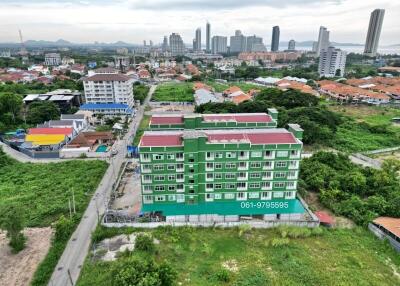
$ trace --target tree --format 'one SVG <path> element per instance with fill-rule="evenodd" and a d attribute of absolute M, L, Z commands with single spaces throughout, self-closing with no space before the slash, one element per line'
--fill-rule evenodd
<path fill-rule="evenodd" d="M 30 104 L 27 114 L 27 121 L 32 124 L 37 124 L 42 123 L 46 121 L 57 119 L 58 119 L 60 115 L 60 111 L 56 104 L 50 101 L 41 101 L 39 102 L 34 102 Z"/>
<path fill-rule="evenodd" d="M 151 259 L 144 260 L 134 256 L 125 259 L 117 262 L 113 268 L 112 273 L 112 285 L 117 286 L 131 286 L 135 285 L 148 286 L 170 286 L 174 285 L 177 275 L 175 271 L 166 263 L 162 263 L 158 265 Z"/>
<path fill-rule="evenodd" d="M 22 96 L 12 93 L 2 93 L 4 94 L 0 94 L 0 120 L 2 120 L 3 116 L 7 114 L 11 115 L 12 123 L 15 123 L 18 116 L 22 108 L 23 103 Z"/>
<path fill-rule="evenodd" d="M 14 253 L 17 253 L 25 248 L 26 239 L 22 232 L 24 225 L 24 220 L 22 211 L 20 207 L 9 205 L 8 207 L 4 207 L 4 209 L 0 210 L 0 227 L 7 231 L 7 237 L 10 239 L 9 244 L 12 249 Z"/>

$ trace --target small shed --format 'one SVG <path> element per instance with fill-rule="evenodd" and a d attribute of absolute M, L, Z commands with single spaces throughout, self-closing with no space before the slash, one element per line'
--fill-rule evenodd
<path fill-rule="evenodd" d="M 320 224 L 328 227 L 332 227 L 335 221 L 333 217 L 326 212 L 324 211 L 317 211 L 313 213 L 316 215 L 320 222 Z"/>

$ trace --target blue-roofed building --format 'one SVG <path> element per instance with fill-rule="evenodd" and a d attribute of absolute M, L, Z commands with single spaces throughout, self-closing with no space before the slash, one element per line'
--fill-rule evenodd
<path fill-rule="evenodd" d="M 80 110 L 84 110 L 93 112 L 94 115 L 101 114 L 105 115 L 106 116 L 113 116 L 120 115 L 127 116 L 125 115 L 132 116 L 133 114 L 133 109 L 128 106 L 127 104 L 117 103 L 87 103 L 82 105 L 81 104 Z"/>

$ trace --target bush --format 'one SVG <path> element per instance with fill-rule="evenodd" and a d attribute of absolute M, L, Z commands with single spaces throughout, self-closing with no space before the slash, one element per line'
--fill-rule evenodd
<path fill-rule="evenodd" d="M 305 227 L 286 226 L 282 226 L 278 228 L 278 230 L 282 238 L 287 238 L 285 237 L 292 238 L 303 238 L 310 237 L 312 233 L 310 229 Z"/>
<path fill-rule="evenodd" d="M 26 238 L 23 233 L 20 232 L 10 237 L 10 241 L 9 244 L 12 249 L 12 251 L 13 253 L 17 253 L 24 249 L 25 248 Z"/>
<path fill-rule="evenodd" d="M 225 283 L 230 281 L 231 279 L 231 273 L 226 269 L 220 269 L 219 271 L 215 272 L 215 279 L 220 282 L 225 282 Z"/>
<path fill-rule="evenodd" d="M 268 279 L 267 275 L 262 271 L 257 269 L 256 270 L 252 269 L 251 271 L 242 272 L 239 274 L 241 274 L 238 279 L 234 284 L 234 286 L 264 286 L 271 285 L 271 283 Z"/>
<path fill-rule="evenodd" d="M 273 238 L 270 243 L 272 245 L 270 246 L 276 247 L 280 247 L 288 245 L 290 241 L 289 240 L 288 238 Z"/>
<path fill-rule="evenodd" d="M 147 234 L 138 234 L 135 239 L 135 250 L 143 251 L 151 253 L 154 253 L 155 249 L 155 247 L 152 236 Z"/>

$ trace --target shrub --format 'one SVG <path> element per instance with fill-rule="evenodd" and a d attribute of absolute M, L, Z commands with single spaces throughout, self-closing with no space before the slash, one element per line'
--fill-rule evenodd
<path fill-rule="evenodd" d="M 294 238 L 305 238 L 311 236 L 312 233 L 310 229 L 305 227 L 286 226 L 282 226 L 278 228 L 278 230 L 282 238 L 287 238 L 285 237 Z"/>
<path fill-rule="evenodd" d="M 221 269 L 215 273 L 215 277 L 217 281 L 222 282 L 229 282 L 231 279 L 230 272 L 226 269 Z"/>
<path fill-rule="evenodd" d="M 270 283 L 267 276 L 263 271 L 257 269 L 255 270 L 243 272 L 239 273 L 241 274 L 238 279 L 234 284 L 234 286 L 264 286 L 271 285 L 271 281 Z"/>
<path fill-rule="evenodd" d="M 271 243 L 271 246 L 276 247 L 280 247 L 288 245 L 290 241 L 289 240 L 288 238 L 273 238 L 270 243 Z"/>
<path fill-rule="evenodd" d="M 155 247 L 152 236 L 147 234 L 138 234 L 135 239 L 135 250 L 143 251 L 147 252 L 152 253 L 155 251 Z"/>

